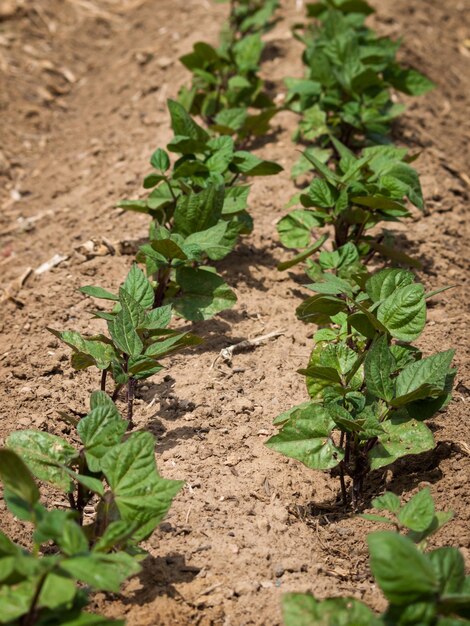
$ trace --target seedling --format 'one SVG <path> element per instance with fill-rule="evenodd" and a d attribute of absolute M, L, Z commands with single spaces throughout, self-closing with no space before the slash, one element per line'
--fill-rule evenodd
<path fill-rule="evenodd" d="M 0 476 L 4 489 L 4 499 L 9 510 L 16 517 L 33 525 L 33 549 L 29 551 L 9 539 L 4 533 L 0 533 L 0 623 L 22 626 L 45 626 L 56 624 L 67 626 L 124 626 L 124 620 L 117 621 L 82 611 L 87 603 L 88 590 L 118 593 L 125 579 L 139 572 L 140 567 L 136 559 L 119 548 L 120 539 L 119 534 L 108 533 L 104 540 L 91 548 L 84 529 L 76 523 L 76 512 L 59 509 L 48 510 L 41 502 L 39 490 L 25 463 L 12 450 L 1 448 L 0 453 Z M 115 522 L 115 528 L 123 522 Z"/>
<path fill-rule="evenodd" d="M 382 495 L 372 500 L 372 507 L 381 513 L 364 514 L 360 516 L 365 519 L 382 524 L 393 525 L 398 532 L 406 532 L 408 537 L 417 544 L 422 551 L 426 548 L 428 538 L 435 533 L 453 518 L 453 511 L 436 511 L 429 487 L 421 490 L 402 506 L 398 497 L 393 492 L 386 492 Z M 383 512 L 388 513 L 386 517 Z"/>
<path fill-rule="evenodd" d="M 178 99 L 189 113 L 200 116 L 211 129 L 220 134 L 236 136 L 237 142 L 246 143 L 251 137 L 262 136 L 268 132 L 271 120 L 277 112 L 276 106 L 267 93 L 264 81 L 258 74 L 264 45 L 257 24 L 264 14 L 270 14 L 278 2 L 267 2 L 260 12 L 255 12 L 240 21 L 240 13 L 232 10 L 230 26 L 222 36 L 220 46 L 215 48 L 204 42 L 194 44 L 192 53 L 185 55 L 180 59 L 184 66 L 193 73 L 191 88 L 181 87 Z M 250 32 L 244 33 L 242 37 L 237 36 L 237 28 L 247 27 Z M 242 3 L 246 8 L 250 3 Z"/>
<path fill-rule="evenodd" d="M 130 428 L 132 424 L 134 394 L 137 381 L 150 377 L 163 369 L 160 360 L 172 353 L 187 347 L 202 343 L 199 338 L 189 333 L 168 329 L 172 313 L 170 305 L 153 308 L 155 295 L 152 285 L 137 265 L 133 265 L 118 294 L 114 294 L 100 287 L 86 286 L 81 288 L 81 292 L 90 296 L 115 302 L 115 306 L 111 312 L 96 311 L 93 316 L 106 320 L 109 337 L 103 334 L 84 336 L 75 331 L 60 331 L 49 328 L 48 330 L 73 349 L 71 363 L 75 370 L 82 370 L 95 365 L 101 372 L 101 389 L 105 391 L 108 372 L 116 382 L 112 398 L 117 398 L 120 389 L 126 385 L 128 409 L 127 416 Z"/>
<path fill-rule="evenodd" d="M 282 244 L 290 248 L 307 248 L 300 256 L 301 261 L 309 257 L 308 246 L 318 250 L 317 244 L 312 242 L 312 235 L 319 229 L 329 225 L 333 227 L 335 250 L 350 242 L 356 246 L 362 258 L 369 260 L 375 252 L 380 252 L 383 256 L 415 266 L 419 263 L 394 247 L 383 242 L 384 233 L 372 237 L 368 232 L 382 222 L 394 222 L 410 216 L 406 204 L 408 200 L 421 211 L 425 208 L 418 174 L 410 164 L 414 157 L 409 157 L 406 149 L 389 146 L 377 146 L 365 148 L 359 158 L 337 140 L 333 139 L 333 144 L 340 158 L 334 170 L 330 169 L 311 153 L 305 153 L 306 160 L 310 162 L 318 174 L 303 193 L 297 195 L 292 202 L 300 202 L 302 208 L 295 209 L 279 222 L 278 230 Z M 280 269 L 294 265 L 296 261 L 281 264 Z"/>
<path fill-rule="evenodd" d="M 454 351 L 448 350 L 425 358 L 411 343 L 421 335 L 426 320 L 426 298 L 434 294 L 426 294 L 422 285 L 415 282 L 412 272 L 396 269 L 386 269 L 367 277 L 364 271 L 351 274 L 348 279 L 329 273 L 323 273 L 318 282 L 309 286 L 316 294 L 303 302 L 297 309 L 298 319 L 329 327 L 318 330 L 314 337 L 315 345 L 307 368 L 298 372 L 304 375 L 311 400 L 293 408 L 277 417 L 275 422 L 282 430 L 266 442 L 268 446 L 315 469 L 327 470 L 338 467 L 343 501 L 347 502 L 346 474 L 352 478 L 352 501 L 355 506 L 361 497 L 364 480 L 370 471 L 380 469 L 407 455 L 428 451 L 435 446 L 431 430 L 423 423 L 449 403 L 455 370 L 450 369 Z M 332 265 L 341 261 L 341 248 L 330 260 Z"/>
<path fill-rule="evenodd" d="M 457 548 L 443 547 L 425 553 L 414 543 L 421 535 L 436 531 L 428 523 L 439 525 L 434 512 L 434 504 L 428 491 L 424 490 L 402 507 L 397 497 L 389 493 L 376 500 L 380 509 L 394 510 L 404 526 L 417 528 L 407 537 L 391 532 L 376 532 L 369 534 L 367 539 L 370 556 L 370 565 L 374 579 L 388 601 L 388 606 L 384 614 L 378 615 L 356 598 L 331 598 L 320 601 L 309 594 L 291 593 L 283 596 L 283 613 L 285 626 L 411 626 L 462 626 L 470 621 L 470 577 L 465 577 L 465 565 L 462 553 Z"/>
<path fill-rule="evenodd" d="M 273 18 L 275 12 L 279 6 L 279 0 L 217 0 L 220 4 L 230 1 L 230 13 L 229 17 L 228 28 L 223 30 L 223 37 L 228 37 L 234 40 L 242 38 L 249 34 L 258 33 L 265 33 L 272 29 L 277 20 Z"/>
<path fill-rule="evenodd" d="M 153 218 L 149 233 L 149 242 L 140 248 L 137 259 L 144 264 L 155 289 L 154 306 L 172 303 L 178 314 L 191 321 L 205 320 L 236 303 L 236 295 L 207 262 L 221 260 L 234 249 L 240 235 L 252 232 L 252 221 L 247 209 L 249 185 L 236 183 L 242 178 L 277 174 L 282 168 L 275 163 L 263 160 L 249 153 L 235 148 L 233 138 L 226 136 L 212 137 L 192 119 L 180 104 L 170 100 L 168 104 L 175 136 L 167 147 L 170 152 L 176 152 L 180 155 L 170 171 L 170 157 L 166 151 L 159 149 L 153 154 L 150 162 L 155 170 L 144 179 L 144 187 L 152 190 L 146 200 L 125 200 L 118 205 L 128 210 L 146 213 Z"/>
<path fill-rule="evenodd" d="M 132 554 L 145 554 L 137 544 L 150 535 L 165 516 L 173 499 L 183 485 L 182 481 L 168 480 L 161 477 L 156 467 L 154 453 L 155 441 L 149 432 L 137 432 L 126 436 L 127 421 L 122 418 L 112 400 L 102 391 L 91 394 L 90 413 L 76 423 L 77 445 L 72 445 L 62 438 L 46 432 L 30 430 L 17 431 L 9 435 L 6 442 L 8 448 L 20 456 L 37 479 L 47 483 L 67 495 L 73 515 L 68 514 L 76 530 L 91 549 L 98 552 L 106 552 L 117 547 Z M 94 508 L 94 517 L 84 517 L 85 506 Z M 21 517 L 21 510 L 14 500 L 16 514 Z"/>
<path fill-rule="evenodd" d="M 401 44 L 385 37 L 380 37 L 364 25 L 365 18 L 374 10 L 365 2 L 333 1 L 324 0 L 308 5 L 308 15 L 317 19 L 317 24 L 304 28 L 304 33 L 297 37 L 307 46 L 302 58 L 307 69 L 306 79 L 288 79 L 286 83 L 288 88 L 287 105 L 302 117 L 294 137 L 296 141 L 314 141 L 327 146 L 333 135 L 350 147 L 388 142 L 392 121 L 405 110 L 405 106 L 392 102 L 391 89 L 416 96 L 427 92 L 435 86 L 429 79 L 415 69 L 405 68 L 396 59 L 396 54 Z"/>

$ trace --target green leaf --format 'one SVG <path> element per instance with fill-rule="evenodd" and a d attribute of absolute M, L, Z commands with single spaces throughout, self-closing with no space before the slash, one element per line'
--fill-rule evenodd
<path fill-rule="evenodd" d="M 166 514 L 171 504 L 172 500 L 183 485 L 182 481 L 169 480 L 161 478 L 156 468 L 154 453 L 154 440 L 151 434 L 146 432 L 138 432 L 131 435 L 126 442 L 111 449 L 102 460 L 102 469 L 110 486 L 116 505 L 123 520 L 143 523 L 154 521 L 155 525 L 159 523 Z"/>
<path fill-rule="evenodd" d="M 172 309 L 171 305 L 163 305 L 165 306 L 158 307 L 148 312 L 147 313 L 145 320 L 141 325 L 140 328 L 150 330 L 157 330 L 166 328 L 169 324 L 171 320 L 172 314 Z"/>
<path fill-rule="evenodd" d="M 218 313 L 233 306 L 237 300 L 235 293 L 231 290 L 221 277 L 208 269 L 183 267 L 176 270 L 176 282 L 181 288 L 182 294 L 172 300 L 174 310 L 187 320 L 196 321 L 209 319 Z"/>
<path fill-rule="evenodd" d="M 119 444 L 126 430 L 128 425 L 127 421 L 122 419 L 113 403 L 113 406 L 97 406 L 91 410 L 87 416 L 79 421 L 77 428 L 78 433 L 85 448 L 85 455 L 89 469 L 93 472 L 99 472 L 101 469 L 101 461 L 108 451 Z"/>
<path fill-rule="evenodd" d="M 87 337 L 89 338 L 82 337 L 77 331 L 65 331 L 61 332 L 51 328 L 46 329 L 53 334 L 73 349 L 76 354 L 72 356 L 89 357 L 88 360 L 82 361 L 81 365 L 86 367 L 94 363 L 100 369 L 107 369 L 116 356 L 113 346 L 103 341 L 99 338 Z M 82 370 L 82 367 L 77 368 Z"/>
<path fill-rule="evenodd" d="M 424 75 L 414 69 L 405 69 L 401 68 L 388 78 L 389 81 L 394 88 L 409 95 L 416 96 L 422 95 L 435 88 L 436 85 Z"/>
<path fill-rule="evenodd" d="M 32 509 L 39 500 L 39 490 L 27 466 L 20 457 L 12 450 L 0 448 L 0 476 L 5 492 L 25 502 Z"/>
<path fill-rule="evenodd" d="M 154 297 L 154 292 L 152 286 L 142 270 L 135 264 L 133 264 L 122 287 L 132 298 L 144 308 L 148 308 L 153 305 Z"/>
<path fill-rule="evenodd" d="M 308 195 L 315 207 L 326 208 L 324 209 L 331 208 L 335 205 L 336 199 L 335 188 L 325 180 L 320 178 L 315 178 L 310 185 L 308 189 Z"/>
<path fill-rule="evenodd" d="M 35 476 L 39 479 L 50 483 L 64 492 L 72 491 L 73 484 L 70 477 L 62 466 L 70 466 L 78 457 L 78 451 L 61 438 L 46 432 L 30 430 L 11 432 L 6 442 L 8 447 L 13 449 L 17 454 L 21 456 Z"/>
<path fill-rule="evenodd" d="M 146 321 L 146 314 L 145 310 L 122 286 L 119 290 L 119 302 L 123 313 L 132 323 L 133 328 L 137 329 Z"/>
<path fill-rule="evenodd" d="M 367 354 L 364 364 L 365 381 L 369 392 L 389 402 L 394 396 L 394 382 L 392 375 L 396 368 L 395 360 L 389 348 L 386 335 L 381 335 L 372 345 Z"/>
<path fill-rule="evenodd" d="M 331 322 L 331 317 L 341 312 L 346 310 L 347 306 L 344 300 L 335 296 L 318 294 L 306 300 L 297 308 L 296 312 L 297 318 L 306 323 L 326 324 Z"/>
<path fill-rule="evenodd" d="M 192 234 L 215 226 L 220 218 L 224 201 L 224 185 L 219 185 L 211 184 L 199 193 L 190 193 L 189 195 L 181 196 L 178 200 L 175 212 L 174 219 L 175 231 L 185 237 Z"/>
<path fill-rule="evenodd" d="M 396 380 L 396 398 L 392 404 L 400 406 L 412 401 L 442 394 L 445 391 L 446 379 L 449 373 L 449 368 L 455 353 L 455 350 L 448 350 L 414 362 L 408 365 L 401 371 Z"/>
<path fill-rule="evenodd" d="M 145 356 L 150 356 L 155 359 L 160 359 L 176 351 L 178 351 L 186 347 L 198 345 L 202 343 L 202 339 L 187 332 L 177 333 L 165 339 L 151 344 L 145 351 Z"/>
<path fill-rule="evenodd" d="M 434 518 L 435 510 L 434 503 L 429 488 L 425 488 L 420 491 L 407 503 L 402 507 L 398 514 L 398 520 L 405 527 L 417 532 L 423 532 L 430 526 Z"/>
<path fill-rule="evenodd" d="M 336 447 L 330 437 L 334 424 L 329 414 L 322 406 L 311 404 L 309 410 L 305 409 L 291 414 L 289 420 L 285 423 L 280 432 L 269 439 L 265 444 L 270 448 L 287 456 L 298 460 L 313 469 L 329 469 L 336 466 L 344 457 L 344 453 L 340 448 Z"/>
<path fill-rule="evenodd" d="M 76 556 L 68 559 L 61 563 L 61 569 L 69 574 L 76 579 L 87 584 L 94 589 L 118 593 L 121 585 L 128 577 L 139 572 L 141 567 L 133 557 L 123 552 L 108 554 L 94 552 L 83 556 Z"/>
<path fill-rule="evenodd" d="M 170 166 L 170 160 L 168 155 L 164 149 L 158 148 L 152 155 L 150 161 L 151 165 L 156 169 L 162 172 L 164 172 L 168 170 Z"/>
<path fill-rule="evenodd" d="M 281 271 L 288 269 L 307 259 L 309 257 L 322 246 L 327 239 L 329 235 L 325 234 L 319 240 L 315 242 L 305 250 L 287 261 L 279 263 L 277 267 L 278 270 Z"/>
<path fill-rule="evenodd" d="M 373 302 L 381 302 L 391 295 L 400 288 L 412 284 L 415 279 L 414 275 L 410 272 L 406 270 L 396 269 L 386 269 L 378 272 L 371 276 L 367 281 L 365 286 L 367 293 Z"/>
<path fill-rule="evenodd" d="M 115 345 L 126 354 L 134 358 L 139 356 L 143 351 L 143 343 L 137 332 L 133 323 L 133 319 L 127 309 L 122 309 L 114 318 L 113 320 L 108 322 L 108 328 Z"/>
<path fill-rule="evenodd" d="M 61 606 L 69 604 L 74 598 L 78 591 L 74 582 L 67 577 L 52 572 L 47 575 L 39 597 L 38 606 L 42 607 L 46 607 L 50 609 L 59 609 Z"/>
<path fill-rule="evenodd" d="M 13 586 L 7 585 L 0 586 L 0 623 L 5 624 L 15 624 L 16 620 L 22 616 L 28 613 L 36 588 L 34 581 L 30 580 L 25 580 Z"/>
<path fill-rule="evenodd" d="M 78 290 L 89 296 L 96 298 L 114 301 L 118 301 L 118 296 L 112 293 L 107 290 L 100 287 L 94 286 L 88 285 L 90 286 L 83 286 Z"/>
<path fill-rule="evenodd" d="M 302 248 L 308 246 L 311 240 L 312 234 L 312 230 L 320 225 L 320 221 L 315 216 L 312 211 L 297 209 L 288 214 L 278 222 L 277 227 L 281 242 L 285 246 L 289 248 Z"/>
<path fill-rule="evenodd" d="M 308 416 L 310 413 L 310 409 L 311 401 L 307 401 L 291 408 L 279 415 L 273 420 L 273 424 L 277 425 L 282 424 L 289 420 L 289 419 L 293 413 L 298 411 L 303 412 Z"/>
<path fill-rule="evenodd" d="M 427 554 L 436 571 L 440 584 L 440 591 L 441 595 L 452 594 L 462 592 L 465 580 L 465 562 L 462 554 L 457 548 L 451 547 L 441 547 Z"/>
<path fill-rule="evenodd" d="M 197 142 L 206 143 L 209 141 L 210 137 L 206 131 L 194 121 L 181 104 L 173 100 L 169 99 L 167 102 L 168 107 L 171 117 L 171 126 L 175 135 L 187 137 Z"/>
<path fill-rule="evenodd" d="M 400 510 L 401 506 L 400 500 L 397 495 L 391 492 L 386 492 L 382 495 L 372 500 L 372 505 L 375 509 L 380 510 L 385 510 L 396 514 Z"/>
<path fill-rule="evenodd" d="M 205 230 L 194 233 L 190 235 L 186 238 L 184 246 L 189 245 L 196 245 L 212 260 L 220 260 L 229 254 L 232 249 L 231 245 L 227 244 L 224 238 L 228 227 L 228 222 L 220 221 L 219 223 Z"/>
<path fill-rule="evenodd" d="M 261 159 L 250 152 L 244 151 L 236 151 L 234 154 L 233 165 L 236 171 L 248 176 L 264 176 L 275 175 L 283 170 L 282 166 L 274 162 Z"/>
<path fill-rule="evenodd" d="M 406 605 L 414 602 L 432 600 L 438 590 L 439 583 L 435 570 L 430 560 L 416 548 L 412 541 L 405 537 L 393 532 L 384 531 L 369 534 L 367 538 L 370 555 L 370 564 L 372 572 L 378 584 L 389 602 L 398 605 Z"/>
<path fill-rule="evenodd" d="M 369 458 L 371 469 L 378 469 L 396 461 L 397 459 L 410 454 L 419 454 L 430 450 L 435 447 L 434 439 L 432 433 L 424 423 L 404 418 L 393 416 L 392 418 L 384 421 L 382 426 L 385 432 L 378 437 L 378 443 L 373 447 L 369 453 Z"/>
<path fill-rule="evenodd" d="M 353 598 L 331 598 L 321 601 L 308 594 L 294 593 L 283 594 L 282 605 L 283 616 L 285 626 L 382 626 L 382 621 L 375 617 L 374 613 L 363 603 Z"/>
<path fill-rule="evenodd" d="M 387 329 L 392 336 L 402 341 L 408 342 L 412 341 L 418 337 L 424 328 L 426 319 L 426 305 L 424 295 L 424 286 L 420 284 L 411 284 L 398 289 L 381 303 L 377 311 L 377 318 Z"/>

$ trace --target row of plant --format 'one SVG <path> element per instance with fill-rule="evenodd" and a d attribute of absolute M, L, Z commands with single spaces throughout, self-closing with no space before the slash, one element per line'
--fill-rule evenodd
<path fill-rule="evenodd" d="M 455 373 L 452 367 L 453 349 L 425 357 L 413 344 L 425 329 L 427 300 L 448 287 L 428 293 L 410 270 L 382 266 L 393 261 L 416 268 L 421 264 L 397 248 L 391 233 L 376 226 L 410 217 L 407 202 L 421 210 L 425 209 L 420 182 L 408 151 L 390 143 L 391 124 L 405 107 L 394 104 L 391 89 L 413 95 L 424 93 L 434 85 L 416 70 L 404 68 L 395 59 L 400 43 L 379 36 L 364 24 L 372 8 L 362 0 L 323 0 L 307 6 L 308 15 L 316 19 L 296 32 L 305 45 L 306 79 L 288 79 L 287 105 L 301 117 L 293 140 L 310 143 L 292 171 L 294 179 L 312 169 L 315 175 L 308 185 L 293 197 L 290 204 L 297 207 L 277 224 L 282 245 L 301 251 L 278 267 L 283 271 L 303 263 L 306 287 L 315 293 L 297 306 L 297 318 L 318 327 L 308 365 L 298 372 L 305 376 L 309 399 L 275 418 L 280 431 L 267 442 L 267 446 L 316 470 L 329 470 L 339 477 L 343 505 L 361 506 L 367 476 L 401 458 L 435 448 L 432 432 L 424 422 L 449 404 Z M 325 625 L 456 626 L 469 617 L 470 585 L 460 551 L 446 547 L 423 555 L 423 539 L 439 528 L 448 517 L 436 513 L 428 490 L 421 492 L 401 508 L 397 497 L 388 493 L 373 504 L 398 516 L 397 530 L 409 528 L 408 538 L 389 532 L 372 533 L 368 539 L 372 572 L 390 605 L 380 618 L 366 606 L 353 598 L 336 598 L 320 602 L 308 594 L 286 594 L 282 605 L 287 626 Z M 382 516 L 365 516 L 383 523 L 390 522 Z"/>
<path fill-rule="evenodd" d="M 258 72 L 263 50 L 262 33 L 273 24 L 278 1 L 232 0 L 230 18 L 217 49 L 201 41 L 181 60 L 193 74 L 192 87 L 180 90 L 179 101 L 167 102 L 174 136 L 165 150 L 158 148 L 151 157 L 152 172 L 143 180 L 148 197 L 120 202 L 122 208 L 147 214 L 151 218 L 148 241 L 140 248 L 135 261 L 145 266 L 145 273 L 134 264 L 117 294 L 96 286 L 82 287 L 83 294 L 113 302 L 113 310 L 93 314 L 106 322 L 108 333 L 85 337 L 74 331 L 49 330 L 72 348 L 72 366 L 79 370 L 94 366 L 101 370 L 101 391 L 92 393 L 90 414 L 78 420 L 67 415 L 73 429 L 71 443 L 48 433 L 22 430 L 9 436 L 0 467 L 8 507 L 15 516 L 34 524 L 33 547 L 29 553 L 1 534 L 0 623 L 85 625 L 117 623 L 82 611 L 86 603 L 84 586 L 116 592 L 122 580 L 136 572 L 145 553 L 139 543 L 151 534 L 166 513 L 183 483 L 160 478 L 155 464 L 153 436 L 145 432 L 126 433 L 133 426 L 133 404 L 137 383 L 161 370 L 164 356 L 202 341 L 194 335 L 169 328 L 173 313 L 190 321 L 205 320 L 233 305 L 237 297 L 212 265 L 232 252 L 240 236 L 251 231 L 253 223 L 248 211 L 249 176 L 276 175 L 281 168 L 246 151 L 252 139 L 267 132 L 277 108 Z M 389 88 L 407 84 L 406 93 L 422 91 L 429 82 L 416 72 L 395 63 L 396 43 L 381 39 L 363 25 L 369 8 L 362 0 L 337 0 L 309 6 L 309 13 L 319 18 L 321 27 L 303 32 L 309 76 L 305 81 L 289 81 L 287 106 L 302 115 L 297 139 L 316 140 L 293 170 L 296 176 L 313 167 L 318 175 L 293 201 L 302 204 L 278 224 L 283 245 L 304 250 L 279 267 L 284 270 L 304 261 L 314 295 L 298 307 L 299 318 L 323 326 L 314 336 L 315 346 L 305 374 L 311 400 L 276 418 L 282 430 L 267 444 L 315 469 L 337 469 L 344 502 L 348 501 L 347 476 L 351 478 L 354 505 L 361 499 L 364 479 L 371 470 L 382 468 L 402 456 L 433 448 L 432 432 L 422 423 L 449 401 L 454 372 L 450 368 L 452 350 L 425 358 L 411 344 L 424 329 L 427 294 L 411 272 L 392 268 L 370 273 L 367 267 L 377 253 L 411 265 L 415 262 L 393 248 L 387 231 L 377 237 L 369 231 L 380 222 L 398 220 L 409 215 L 405 199 L 423 209 L 420 181 L 405 150 L 390 145 L 358 147 L 389 131 L 392 111 Z M 385 623 L 434 625 L 439 610 L 458 614 L 464 594 L 460 573 L 452 589 L 447 586 L 449 575 L 444 564 L 419 598 L 405 593 L 396 603 Z M 285 600 L 286 622 L 300 624 L 295 607 L 304 612 L 305 624 L 336 623 L 349 602 L 318 604 L 311 598 L 296 595 Z M 66 494 L 70 509 L 47 510 L 42 504 L 32 475 Z M 370 551 L 386 562 L 397 541 L 382 534 Z M 311 243 L 312 234 L 327 227 L 335 232 L 332 247 L 326 250 L 327 233 Z M 419 531 L 428 534 L 437 527 L 426 495 L 428 524 Z M 125 389 L 127 419 L 123 419 L 114 404 Z M 417 602 L 434 606 L 419 614 L 406 607 Z M 461 560 L 442 560 L 460 572 Z M 381 576 L 373 565 L 373 573 L 386 592 Z M 190 115 L 202 117 L 207 129 L 198 124 Z M 323 65 L 322 81 L 315 73 Z M 452 603 L 448 593 L 460 596 Z"/>
<path fill-rule="evenodd" d="M 98 286 L 82 286 L 81 293 L 113 303 L 111 310 L 96 309 L 92 316 L 105 321 L 108 334 L 83 335 L 73 330 L 48 329 L 72 349 L 71 365 L 78 371 L 94 366 L 100 373 L 100 391 L 91 393 L 89 413 L 79 418 L 73 415 L 61 415 L 73 430 L 67 440 L 47 432 L 27 430 L 11 433 L 0 453 L 0 473 L 7 507 L 16 518 L 30 524 L 33 530 L 30 551 L 0 533 L 0 623 L 28 626 L 77 626 L 123 624 L 85 611 L 88 592 L 99 590 L 117 593 L 125 579 L 137 573 L 146 554 L 141 543 L 152 534 L 166 514 L 183 481 L 162 479 L 155 464 L 155 437 L 144 431 L 127 432 L 133 427 L 134 399 L 138 382 L 162 370 L 161 360 L 174 352 L 201 343 L 199 336 L 169 328 L 174 314 L 190 321 L 205 320 L 236 303 L 236 295 L 212 265 L 231 253 L 241 235 L 252 231 L 252 220 L 248 212 L 249 177 L 276 174 L 282 169 L 278 164 L 260 159 L 242 148 L 241 142 L 256 133 L 256 122 L 247 120 L 234 131 L 212 124 L 208 130 L 197 124 L 179 101 L 167 101 L 174 136 L 165 150 L 158 148 L 151 157 L 152 172 L 144 179 L 144 188 L 150 190 L 147 198 L 120 202 L 122 208 L 147 214 L 151 218 L 148 241 L 140 247 L 135 261 L 117 294 Z M 242 76 L 253 83 L 254 92 L 262 90 L 254 69 L 259 59 L 258 34 L 264 30 L 264 21 L 276 9 L 277 1 L 267 4 L 240 1 L 232 4 L 231 18 L 218 53 L 224 81 L 239 73 L 239 81 L 230 81 L 229 91 L 242 90 Z M 68 503 L 51 509 L 42 504 L 35 478 L 63 495 Z M 122 417 L 114 402 L 120 402 L 125 391 L 126 417 Z M 221 92 L 220 111 L 232 106 Z M 251 108 L 257 96 L 252 95 L 245 101 Z M 195 52 L 206 54 L 208 49 L 201 44 Z M 192 108 L 199 101 L 194 92 Z"/>

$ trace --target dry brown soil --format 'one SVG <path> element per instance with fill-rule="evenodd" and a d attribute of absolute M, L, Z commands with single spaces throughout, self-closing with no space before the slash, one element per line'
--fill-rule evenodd
<path fill-rule="evenodd" d="M 89 282 L 116 289 L 132 261 L 132 242 L 146 234 L 147 218 L 114 209 L 119 199 L 139 195 L 151 152 L 171 137 L 165 103 L 189 77 L 177 60 L 197 40 L 215 41 L 228 7 L 205 0 L 0 0 L 0 266 L 1 270 L 0 377 L 2 388 L 0 438 L 17 428 L 33 427 L 65 435 L 68 428 L 59 420 L 59 410 L 85 411 L 89 392 L 97 387 L 97 375 L 72 371 L 68 351 L 44 329 L 49 326 L 87 331 L 100 326 L 89 317 L 91 301 L 78 293 L 77 288 Z M 294 188 L 287 173 L 297 153 L 289 138 L 295 120 L 287 113 L 275 119 L 276 134 L 257 152 L 286 166 L 284 175 L 254 181 L 251 202 L 256 231 L 219 267 L 239 296 L 235 308 L 194 327 L 207 341 L 198 349 L 168 359 L 167 370 L 139 390 L 137 425 L 157 435 L 158 464 L 162 475 L 187 481 L 167 519 L 147 544 L 150 555 L 140 576 L 130 581 L 119 596 L 96 595 L 93 607 L 113 617 L 126 617 L 130 626 L 176 625 L 273 626 L 281 623 L 280 596 L 287 590 L 310 590 L 319 596 L 349 593 L 379 608 L 384 604 L 369 575 L 364 538 L 371 524 L 333 507 L 338 487 L 336 480 L 282 457 L 264 447 L 276 414 L 307 398 L 298 368 L 307 362 L 313 328 L 301 325 L 293 314 L 299 298 L 298 274 L 277 273 L 276 263 L 287 256 L 277 242 L 275 224 Z M 447 411 L 431 421 L 438 445 L 434 453 L 398 463 L 371 483 L 368 497 L 388 488 L 408 499 L 420 485 L 429 484 L 438 506 L 455 510 L 455 518 L 433 543 L 459 546 L 470 560 L 469 496 L 468 353 L 465 287 L 469 241 L 465 216 L 469 193 L 469 6 L 462 0 L 374 1 L 378 14 L 372 19 L 381 33 L 404 38 L 403 59 L 429 74 L 439 88 L 412 102 L 396 130 L 396 140 L 422 154 L 417 162 L 429 210 L 398 229 L 399 244 L 423 260 L 424 269 L 418 274 L 428 288 L 457 285 L 432 301 L 421 345 L 425 353 L 455 347 L 458 370 L 454 398 Z M 282 90 L 282 77 L 301 76 L 300 46 L 290 35 L 290 26 L 301 17 L 293 0 L 284 0 L 280 23 L 271 33 L 263 73 Z M 216 358 L 223 347 L 276 330 L 285 333 L 255 350 L 235 355 L 231 366 Z M 29 530 L 9 518 L 1 501 L 1 527 L 27 542 Z M 29 267 L 35 269 L 57 253 L 68 258 L 47 273 L 25 276 Z"/>

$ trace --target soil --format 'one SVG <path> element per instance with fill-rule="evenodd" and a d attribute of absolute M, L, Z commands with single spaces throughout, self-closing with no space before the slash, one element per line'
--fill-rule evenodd
<path fill-rule="evenodd" d="M 275 626 L 281 624 L 280 601 L 283 591 L 311 591 L 319 597 L 350 594 L 382 609 L 384 601 L 369 575 L 365 538 L 372 524 L 334 506 L 338 491 L 337 480 L 279 455 L 265 447 L 275 415 L 307 398 L 302 377 L 295 372 L 308 361 L 313 328 L 297 322 L 294 312 L 300 296 L 300 273 L 278 273 L 276 264 L 288 256 L 277 241 L 275 225 L 295 189 L 287 174 L 297 154 L 290 138 L 295 120 L 287 112 L 274 119 L 275 133 L 255 151 L 287 168 L 279 177 L 255 180 L 250 199 L 256 230 L 218 267 L 239 295 L 236 307 L 194 327 L 206 340 L 201 347 L 168 359 L 166 370 L 139 389 L 136 410 L 137 427 L 148 429 L 157 436 L 157 463 L 163 476 L 187 481 L 168 516 L 146 546 L 150 553 L 140 576 L 130 581 L 119 596 L 96 594 L 91 607 L 112 617 L 126 617 L 128 625 Z M 147 218 L 114 209 L 120 199 L 139 196 L 150 153 L 171 136 L 165 103 L 189 77 L 177 60 L 197 39 L 215 42 L 228 7 L 208 0 L 0 0 L 0 274 L 0 379 L 2 387 L 0 438 L 19 428 L 36 428 L 67 435 L 58 411 L 85 411 L 89 392 L 99 385 L 96 375 L 71 370 L 68 350 L 46 331 L 46 326 L 92 331 L 102 322 L 90 320 L 91 300 L 78 293 L 77 287 L 90 283 L 116 289 L 131 264 L 135 241 L 146 236 Z M 392 3 L 374 0 L 379 13 L 371 20 L 382 34 L 403 37 L 402 59 L 430 75 L 438 89 L 411 102 L 395 131 L 396 140 L 421 155 L 417 162 L 429 211 L 396 228 L 397 244 L 424 261 L 419 276 L 428 288 L 456 285 L 430 302 L 427 327 L 419 344 L 425 353 L 456 347 L 457 380 L 452 404 L 431 422 L 438 445 L 434 452 L 393 464 L 383 476 L 372 477 L 368 498 L 388 488 L 408 500 L 420 486 L 429 485 L 438 507 L 455 511 L 454 520 L 432 540 L 432 544 L 459 546 L 470 566 L 469 449 L 468 407 L 469 381 L 466 284 L 469 240 L 465 212 L 469 195 L 470 120 L 468 116 L 470 12 L 464 1 L 396 0 Z M 301 45 L 292 38 L 290 26 L 302 17 L 293 0 L 284 0 L 279 25 L 271 32 L 263 72 L 282 92 L 282 77 L 302 75 Z M 236 354 L 230 364 L 217 357 L 223 347 L 277 330 L 283 334 L 250 351 Z M 30 530 L 7 515 L 1 500 L 1 528 L 27 544 Z M 43 274 L 28 273 L 58 254 L 67 258 Z"/>

